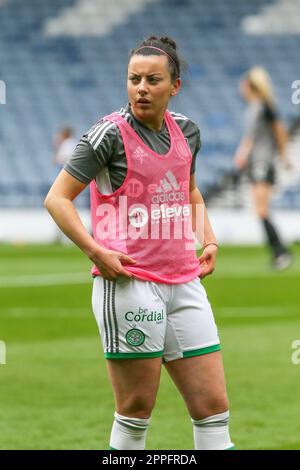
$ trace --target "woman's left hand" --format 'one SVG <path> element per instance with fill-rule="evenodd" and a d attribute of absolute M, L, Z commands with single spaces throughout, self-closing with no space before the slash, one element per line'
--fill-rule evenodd
<path fill-rule="evenodd" d="M 234 165 L 237 169 L 241 171 L 245 169 L 246 165 L 247 165 L 248 159 L 242 156 L 238 155 L 237 154 L 234 158 Z"/>
<path fill-rule="evenodd" d="M 202 279 L 208 275 L 212 274 L 215 268 L 216 259 L 218 250 L 217 246 L 213 244 L 208 244 L 204 249 L 202 254 L 199 258 L 199 263 L 201 267 L 201 272 L 199 276 L 201 280 Z"/>

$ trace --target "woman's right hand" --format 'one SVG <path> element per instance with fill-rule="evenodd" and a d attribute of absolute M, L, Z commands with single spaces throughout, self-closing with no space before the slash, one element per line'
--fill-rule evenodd
<path fill-rule="evenodd" d="M 123 263 L 130 264 L 134 264 L 137 262 L 125 254 L 112 250 L 102 249 L 93 254 L 90 258 L 99 269 L 104 279 L 111 280 L 115 280 L 117 277 L 122 276 L 128 277 L 130 278 L 134 276 L 124 268 Z"/>

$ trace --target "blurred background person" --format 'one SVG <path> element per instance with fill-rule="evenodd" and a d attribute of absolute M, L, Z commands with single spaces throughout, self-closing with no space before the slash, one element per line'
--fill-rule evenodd
<path fill-rule="evenodd" d="M 62 169 L 64 165 L 68 160 L 71 155 L 72 155 L 77 143 L 76 139 L 74 137 L 74 133 L 72 128 L 68 126 L 64 126 L 54 137 L 54 148 L 53 163 L 56 167 L 58 173 Z"/>
<path fill-rule="evenodd" d="M 255 66 L 246 73 L 240 84 L 240 92 L 247 105 L 245 116 L 244 134 L 233 159 L 235 166 L 239 171 L 245 170 L 250 180 L 255 211 L 262 223 L 268 244 L 272 253 L 272 267 L 279 270 L 287 268 L 292 263 L 292 256 L 283 242 L 276 228 L 270 219 L 270 206 L 273 188 L 276 178 L 275 159 L 278 153 L 285 167 L 291 170 L 291 165 L 287 157 L 286 150 L 288 136 L 285 126 L 279 118 L 275 107 L 275 103 L 270 76 L 264 68 Z"/>

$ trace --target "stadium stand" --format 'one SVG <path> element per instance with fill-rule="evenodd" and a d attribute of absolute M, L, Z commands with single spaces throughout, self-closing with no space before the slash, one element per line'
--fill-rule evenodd
<path fill-rule="evenodd" d="M 265 21 L 276 26 L 279 14 L 281 23 L 288 24 L 291 16 L 300 11 L 300 1 L 287 0 L 288 7 L 282 8 L 282 1 L 254 0 L 247 2 L 236 0 L 138 0 L 120 0 L 112 2 L 104 0 L 1 0 L 0 5 L 0 79 L 5 82 L 7 90 L 6 104 L 0 104 L 0 162 L 0 207 L 39 207 L 55 175 L 52 163 L 52 137 L 62 125 L 69 124 L 76 129 L 78 139 L 99 117 L 121 107 L 126 101 L 125 81 L 126 59 L 129 49 L 143 37 L 153 33 L 167 34 L 175 37 L 190 68 L 184 78 L 184 89 L 173 105 L 176 111 L 187 114 L 200 125 L 203 143 L 197 173 L 198 184 L 206 197 L 222 189 L 224 180 L 232 171 L 232 156 L 241 134 L 241 118 L 244 108 L 238 93 L 238 83 L 242 73 L 254 64 L 263 64 L 272 76 L 282 117 L 289 126 L 300 113 L 300 105 L 293 105 L 291 99 L 291 82 L 299 78 L 299 30 L 290 34 L 284 29 L 265 32 L 260 26 Z M 286 181 L 283 190 L 273 203 L 278 207 L 300 208 L 299 178 L 290 183 Z M 293 136 L 291 146 L 295 155 L 299 150 L 299 137 Z"/>

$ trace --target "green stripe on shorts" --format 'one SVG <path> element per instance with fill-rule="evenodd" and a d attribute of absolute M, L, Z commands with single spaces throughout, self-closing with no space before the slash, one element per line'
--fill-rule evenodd
<path fill-rule="evenodd" d="M 186 351 L 183 352 L 183 358 L 191 357 L 196 356 L 207 354 L 213 352 L 218 351 L 221 349 L 221 345 L 220 344 L 216 344 L 218 345 L 215 345 L 204 348 L 194 350 Z"/>
<path fill-rule="evenodd" d="M 158 352 L 144 353 L 105 353 L 105 358 L 108 359 L 124 359 L 143 358 L 149 358 L 162 357 L 164 351 L 156 351 Z"/>

